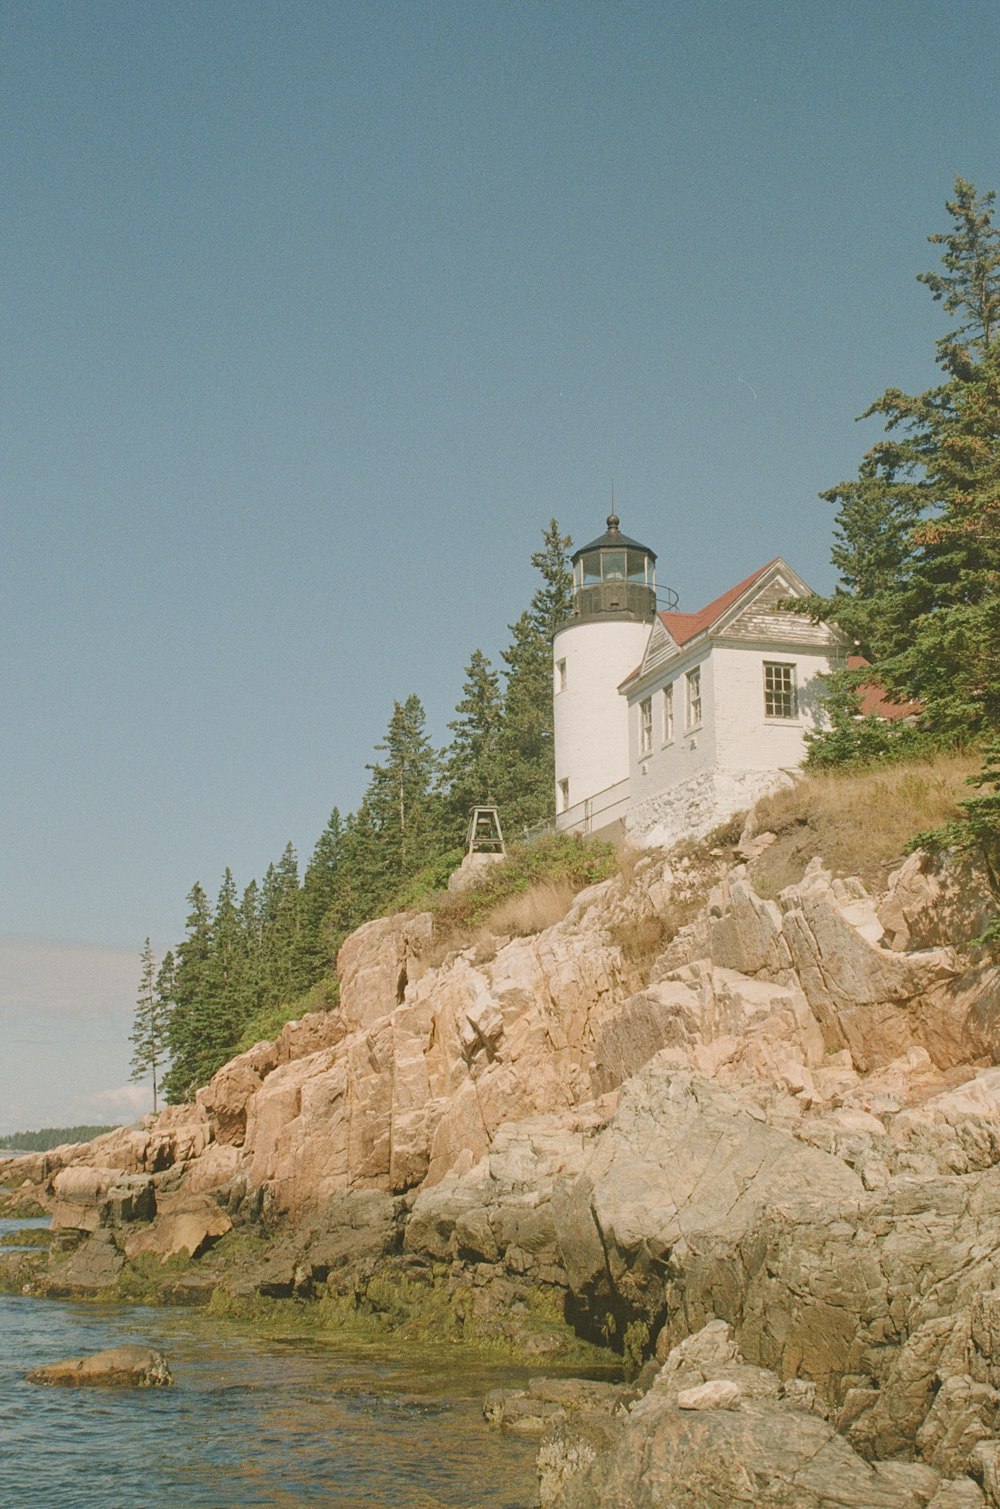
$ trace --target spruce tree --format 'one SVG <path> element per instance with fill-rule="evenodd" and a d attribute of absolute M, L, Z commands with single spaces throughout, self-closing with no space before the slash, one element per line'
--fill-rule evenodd
<path fill-rule="evenodd" d="M 204 1071 L 206 1042 L 212 1037 L 211 1020 L 214 1006 L 211 991 L 212 937 L 212 915 L 207 896 L 200 884 L 196 883 L 187 898 L 190 909 L 186 923 L 187 935 L 177 949 L 172 993 L 174 1004 L 169 1020 L 168 1033 L 171 1067 L 163 1082 L 166 1099 L 172 1104 L 191 1098 L 193 1091 L 209 1077 Z"/>
<path fill-rule="evenodd" d="M 245 888 L 240 902 L 238 918 L 240 957 L 241 992 L 245 1005 L 246 1021 L 255 1016 L 261 1008 L 263 938 L 263 926 L 261 912 L 260 890 L 256 881 L 252 879 Z"/>
<path fill-rule="evenodd" d="M 507 678 L 498 748 L 497 793 L 506 829 L 510 834 L 554 815 L 554 747 L 552 693 L 552 636 L 569 614 L 572 606 L 572 576 L 568 561 L 571 539 L 562 535 L 554 518 L 543 533 L 543 548 L 530 558 L 543 577 L 528 608 L 511 628 L 513 640 L 503 654 Z"/>
<path fill-rule="evenodd" d="M 330 973 L 333 964 L 325 925 L 327 917 L 337 900 L 341 866 L 344 854 L 345 826 L 338 808 L 334 807 L 327 825 L 318 839 L 304 873 L 301 898 L 300 949 L 303 972 L 311 985 Z"/>
<path fill-rule="evenodd" d="M 923 729 L 938 742 L 964 742 L 1000 726 L 1000 312 L 1000 234 L 992 219 L 993 194 L 978 195 L 974 186 L 959 178 L 947 207 L 954 221 L 949 231 L 928 238 L 943 248 L 943 272 L 928 272 L 919 278 L 961 323 L 936 344 L 946 381 L 915 397 L 890 387 L 866 412 L 882 418 L 887 434 L 869 452 L 855 481 L 841 484 L 823 496 L 839 505 L 834 561 L 840 571 L 840 584 L 832 597 L 811 599 L 805 606 L 813 616 L 837 623 L 855 649 L 872 662 L 870 670 L 838 673 L 834 680 L 834 737 L 849 746 L 850 688 L 862 679 L 875 680 L 896 698 L 921 700 Z M 813 747 L 822 754 L 822 738 Z"/>
<path fill-rule="evenodd" d="M 435 857 L 440 843 L 441 807 L 437 786 L 441 760 L 427 738 L 425 713 L 419 698 L 411 693 L 402 704 L 396 701 L 384 739 L 375 749 L 385 757 L 380 763 L 369 766 L 371 778 L 366 796 L 367 808 L 378 841 L 376 850 L 369 858 L 371 879 L 382 900 L 388 899 L 409 877 Z"/>
<path fill-rule="evenodd" d="M 456 707 L 457 718 L 448 725 L 455 737 L 445 754 L 444 769 L 446 789 L 448 836 L 456 843 L 462 841 L 471 807 L 494 802 L 498 783 L 499 746 L 503 709 L 499 675 L 483 652 L 477 648 L 473 653 L 466 671 L 462 698 Z"/>
<path fill-rule="evenodd" d="M 270 865 L 266 874 L 262 894 L 261 1002 L 264 1007 L 289 1005 L 309 984 L 303 964 L 301 945 L 301 898 L 296 850 L 289 841 L 277 865 Z"/>
<path fill-rule="evenodd" d="M 212 1072 L 226 1060 L 238 1039 L 243 1023 L 253 1011 L 247 972 L 242 927 L 236 887 L 231 870 L 227 866 L 216 904 L 212 926 L 212 945 L 208 973 L 207 1000 L 211 1002 L 210 1017 L 206 1020 L 202 1052 L 203 1064 L 213 1063 Z"/>
<path fill-rule="evenodd" d="M 167 1039 L 170 1003 L 169 974 L 165 973 L 168 959 L 172 971 L 172 956 L 168 954 L 158 978 L 150 938 L 147 936 L 141 955 L 141 973 L 132 1032 L 130 1038 L 133 1048 L 130 1077 L 133 1083 L 143 1083 L 149 1075 L 152 1081 L 153 1114 L 157 1113 L 159 1081 L 167 1056 Z"/>

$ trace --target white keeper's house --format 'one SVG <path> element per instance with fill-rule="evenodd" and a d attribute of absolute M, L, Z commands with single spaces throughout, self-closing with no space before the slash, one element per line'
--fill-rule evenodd
<path fill-rule="evenodd" d="M 809 595 L 809 587 L 782 559 L 776 557 L 695 613 L 676 612 L 676 598 L 669 592 L 667 611 L 657 611 L 654 551 L 622 535 L 616 514 L 609 515 L 606 533 L 573 553 L 573 614 L 554 635 L 554 714 L 557 828 L 575 832 L 626 833 L 638 846 L 669 845 L 684 837 L 699 837 L 767 793 L 791 781 L 805 754 L 804 733 L 821 725 L 821 692 L 825 675 L 842 660 L 847 647 L 836 629 L 780 607 L 781 600 Z"/>

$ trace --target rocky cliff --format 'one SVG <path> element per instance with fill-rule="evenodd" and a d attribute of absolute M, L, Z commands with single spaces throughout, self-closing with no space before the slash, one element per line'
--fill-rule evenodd
<path fill-rule="evenodd" d="M 18 1161 L 6 1174 L 41 1191 L 62 1239 L 50 1267 L 27 1278 L 38 1289 L 106 1288 L 138 1261 L 204 1253 L 234 1225 L 281 1236 L 235 1280 L 207 1267 L 208 1283 L 261 1294 L 343 1293 L 382 1264 L 446 1274 L 474 1310 L 517 1310 L 528 1290 L 550 1296 L 581 1335 L 613 1343 L 642 1369 L 642 1396 L 597 1420 L 557 1409 L 542 1455 L 542 1502 L 551 1505 L 1000 1505 L 1000 1067 L 1000 971 L 964 945 L 980 900 L 909 858 L 880 897 L 811 863 L 802 881 L 771 901 L 754 890 L 754 864 L 716 865 L 705 904 L 673 937 L 665 923 L 705 880 L 690 861 L 659 855 L 580 895 L 563 921 L 531 938 L 485 940 L 434 963 L 432 918 L 407 916 L 370 922 L 343 945 L 339 1013 L 304 1019 L 225 1066 L 194 1103 L 92 1143 Z M 655 957 L 642 959 L 634 942 L 666 934 Z M 177 1285 L 198 1286 L 197 1264 Z"/>

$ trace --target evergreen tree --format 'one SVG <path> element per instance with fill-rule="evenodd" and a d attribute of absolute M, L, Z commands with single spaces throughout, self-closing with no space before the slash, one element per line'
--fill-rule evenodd
<path fill-rule="evenodd" d="M 231 870 L 227 866 L 213 916 L 211 954 L 208 972 L 207 998 L 211 1003 L 211 1020 L 207 1022 L 203 1049 L 205 1062 L 218 1059 L 216 1067 L 222 1066 L 239 1036 L 242 1023 L 251 1015 L 252 1007 L 248 985 L 245 950 L 237 891 Z"/>
<path fill-rule="evenodd" d="M 456 706 L 457 717 L 448 726 L 455 736 L 445 756 L 448 834 L 456 843 L 462 840 L 471 807 L 494 802 L 498 779 L 499 745 L 503 708 L 499 676 L 486 656 L 478 648 L 473 653 L 467 668 L 462 700 Z"/>
<path fill-rule="evenodd" d="M 532 555 L 531 564 L 542 575 L 542 582 L 533 595 L 529 612 L 533 624 L 549 643 L 556 631 L 569 615 L 572 608 L 572 573 L 569 563 L 569 553 L 572 547 L 571 536 L 561 536 L 557 521 L 553 518 L 543 533 L 543 548 Z"/>
<path fill-rule="evenodd" d="M 172 1066 L 162 1082 L 168 1103 L 176 1103 L 190 1098 L 193 1091 L 209 1077 L 204 1071 L 207 1043 L 212 1037 L 211 1020 L 213 1008 L 211 992 L 212 938 L 212 915 L 207 896 L 200 884 L 196 883 L 187 898 L 190 909 L 186 924 L 187 935 L 177 949 L 172 991 L 173 1004 L 168 1027 L 168 1042 Z"/>
<path fill-rule="evenodd" d="M 328 914 L 336 903 L 345 841 L 345 827 L 339 809 L 335 807 L 328 822 L 316 844 L 304 874 L 301 897 L 300 950 L 302 971 L 310 983 L 314 983 L 330 972 L 333 965 L 325 924 Z"/>
<path fill-rule="evenodd" d="M 301 943 L 301 895 L 299 886 L 297 856 L 294 846 L 289 842 L 276 866 L 271 864 L 266 874 L 262 894 L 261 1002 L 264 1007 L 290 1004 L 309 984 L 303 965 Z"/>
<path fill-rule="evenodd" d="M 375 749 L 385 756 L 381 763 L 369 766 L 371 778 L 366 796 L 367 811 L 377 840 L 375 852 L 367 856 L 366 864 L 373 889 L 386 901 L 406 880 L 436 855 L 440 841 L 440 800 L 436 788 L 441 763 L 425 732 L 425 712 L 419 698 L 413 693 L 402 703 L 396 702 L 384 739 Z"/>
<path fill-rule="evenodd" d="M 238 918 L 242 987 L 241 992 L 245 1007 L 245 1020 L 257 1015 L 261 1005 L 261 990 L 263 945 L 260 891 L 256 881 L 252 880 L 245 888 L 241 899 Z"/>
<path fill-rule="evenodd" d="M 338 868 L 335 895 L 324 920 L 324 933 L 335 951 L 349 933 L 372 917 L 377 917 L 382 906 L 396 888 L 382 861 L 382 839 L 371 809 L 371 802 L 366 791 L 355 812 L 351 812 L 345 823 L 342 844 L 344 858 Z"/>
<path fill-rule="evenodd" d="M 952 201 L 946 201 L 946 207 L 954 222 L 950 231 L 931 235 L 927 240 L 945 248 L 941 259 L 945 272 L 933 270 L 918 275 L 918 280 L 930 288 L 934 299 L 941 302 L 948 313 L 959 313 L 964 323 L 938 341 L 938 361 L 948 370 L 955 371 L 969 354 L 982 357 L 991 347 L 1000 329 L 1000 229 L 993 224 L 994 190 L 979 196 L 971 183 L 957 176 Z"/>
<path fill-rule="evenodd" d="M 868 671 L 840 672 L 833 681 L 834 738 L 844 740 L 851 715 L 850 689 L 862 679 L 877 680 L 891 695 L 923 702 L 922 727 L 940 742 L 962 742 L 1000 725 L 1000 340 L 1000 232 L 992 224 L 993 193 L 979 196 L 972 185 L 958 178 L 948 209 L 954 222 L 950 231 L 929 238 L 943 247 L 943 273 L 929 272 L 920 278 L 962 323 L 938 343 L 938 359 L 946 374 L 943 384 L 915 397 L 890 387 L 866 412 L 883 418 L 887 435 L 867 454 L 856 481 L 842 484 L 823 496 L 839 505 L 834 561 L 842 575 L 836 592 L 829 598 L 813 598 L 804 606 L 814 617 L 836 622 L 872 666 Z"/>
<path fill-rule="evenodd" d="M 147 936 L 141 956 L 141 973 L 132 1033 L 130 1038 L 133 1048 L 130 1079 L 136 1083 L 144 1082 L 148 1074 L 152 1079 L 153 1113 L 158 1111 L 158 1081 L 167 1056 L 167 1036 L 169 1016 L 169 991 L 163 990 L 167 977 L 164 973 L 169 959 L 172 970 L 172 956 L 168 955 L 157 979 L 151 941 Z"/>
<path fill-rule="evenodd" d="M 572 576 L 568 561 L 571 539 L 562 535 L 554 518 L 543 533 L 543 549 L 532 555 L 532 564 L 543 576 L 529 607 L 511 628 L 513 640 L 503 654 L 507 678 L 498 748 L 497 793 L 505 826 L 512 833 L 553 815 L 555 778 L 552 694 L 552 636 L 569 614 L 572 606 Z"/>

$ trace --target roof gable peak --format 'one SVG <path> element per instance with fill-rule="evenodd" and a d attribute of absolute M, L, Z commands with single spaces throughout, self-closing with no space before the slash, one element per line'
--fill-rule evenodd
<path fill-rule="evenodd" d="M 810 591 L 802 579 L 778 556 L 729 589 L 697 612 L 687 613 L 663 611 L 657 617 L 678 647 L 682 647 L 701 635 L 715 628 L 731 610 L 739 611 L 760 591 L 780 577 L 787 585 L 791 596 L 806 595 Z"/>

